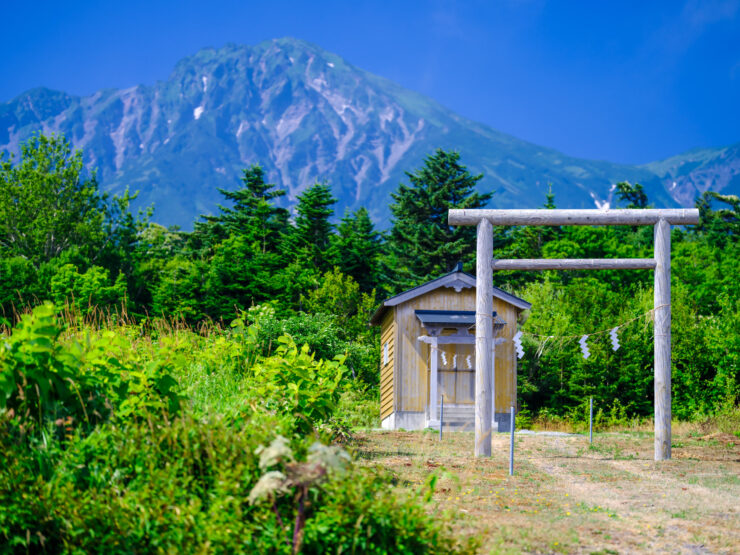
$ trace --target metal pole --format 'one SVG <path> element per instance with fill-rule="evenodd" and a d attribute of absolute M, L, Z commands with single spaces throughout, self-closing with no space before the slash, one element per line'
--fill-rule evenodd
<path fill-rule="evenodd" d="M 440 442 L 442 440 L 443 428 L 444 405 L 444 394 L 442 394 L 440 404 L 440 413 L 439 434 L 439 438 Z"/>
<path fill-rule="evenodd" d="M 589 439 L 590 443 L 593 443 L 593 398 L 591 395 L 590 399 L 589 420 Z"/>
<path fill-rule="evenodd" d="M 515 408 L 512 404 L 510 415 L 510 439 L 509 462 L 509 476 L 513 475 L 514 471 L 514 443 L 515 421 Z"/>

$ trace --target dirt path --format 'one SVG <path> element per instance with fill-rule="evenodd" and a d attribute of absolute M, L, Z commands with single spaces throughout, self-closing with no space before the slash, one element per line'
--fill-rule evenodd
<path fill-rule="evenodd" d="M 472 435 L 468 433 L 448 434 L 441 444 L 434 433 L 385 432 L 364 434 L 358 437 L 357 450 L 363 464 L 379 464 L 395 473 L 401 481 L 400 489 L 412 491 L 421 488 L 432 472 L 439 478 L 435 494 L 436 511 L 447 512 L 461 533 L 474 533 L 482 538 L 481 552 L 590 553 L 740 553 L 740 441 L 732 436 L 713 438 L 674 437 L 673 460 L 657 464 L 652 461 L 652 434 L 642 433 L 597 434 L 591 447 L 585 437 L 517 436 L 517 462 L 515 476 L 507 476 L 508 436 L 496 436 L 493 443 L 494 456 L 486 461 L 472 458 Z"/>

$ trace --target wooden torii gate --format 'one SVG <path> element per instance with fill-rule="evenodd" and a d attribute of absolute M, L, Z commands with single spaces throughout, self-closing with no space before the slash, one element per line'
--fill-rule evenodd
<path fill-rule="evenodd" d="M 454 226 L 477 225 L 476 293 L 475 456 L 491 456 L 491 432 L 493 353 L 492 313 L 493 309 L 492 270 L 551 270 L 600 269 L 654 269 L 654 457 L 656 461 L 671 459 L 671 358 L 670 225 L 691 225 L 699 223 L 699 211 L 695 209 L 656 209 L 576 210 L 551 209 L 517 210 L 453 209 L 448 211 L 448 224 Z M 493 260 L 493 236 L 492 229 L 493 225 L 504 226 L 623 225 L 654 225 L 654 259 L 543 259 Z"/>

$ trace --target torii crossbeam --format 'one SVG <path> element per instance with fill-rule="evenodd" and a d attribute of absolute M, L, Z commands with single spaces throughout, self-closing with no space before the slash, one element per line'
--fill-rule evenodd
<path fill-rule="evenodd" d="M 656 461 L 671 459 L 671 360 L 670 225 L 693 225 L 699 223 L 699 211 L 695 209 L 650 209 L 574 210 L 551 209 L 519 210 L 453 209 L 448 212 L 448 225 L 475 225 L 477 229 L 476 290 L 476 376 L 475 399 L 475 456 L 491 456 L 491 426 L 493 359 L 492 355 L 493 341 L 491 314 L 493 310 L 492 270 L 599 269 L 654 269 L 654 457 Z M 493 260 L 493 236 L 492 229 L 493 225 L 508 226 L 618 225 L 654 225 L 654 259 L 547 259 L 525 260 Z"/>

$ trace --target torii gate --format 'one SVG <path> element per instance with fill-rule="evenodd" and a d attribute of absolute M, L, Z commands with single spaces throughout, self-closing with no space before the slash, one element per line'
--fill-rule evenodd
<path fill-rule="evenodd" d="M 491 456 L 491 413 L 492 409 L 493 339 L 491 314 L 493 310 L 492 277 L 493 270 L 654 269 L 654 457 L 656 461 L 671 459 L 671 361 L 670 226 L 699 224 L 699 213 L 698 209 L 647 209 L 585 210 L 551 209 L 521 210 L 451 209 L 448 213 L 448 225 L 477 225 L 476 286 L 476 350 L 475 419 L 475 456 Z M 621 225 L 654 225 L 654 259 L 543 259 L 493 260 L 493 225 L 506 226 Z"/>

